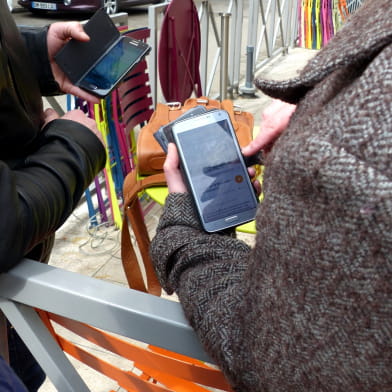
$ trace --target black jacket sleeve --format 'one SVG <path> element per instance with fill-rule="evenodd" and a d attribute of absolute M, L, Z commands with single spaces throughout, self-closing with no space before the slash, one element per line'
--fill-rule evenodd
<path fill-rule="evenodd" d="M 89 130 L 80 124 L 72 121 L 59 119 L 49 123 L 38 137 L 33 152 L 11 168 L 7 163 L 0 161 L 0 202 L 2 219 L 0 219 L 0 272 L 6 271 L 20 261 L 26 253 L 48 236 L 54 233 L 64 222 L 76 206 L 84 191 L 104 165 L 106 156 L 104 148 L 96 136 Z"/>
<path fill-rule="evenodd" d="M 30 53 L 31 68 L 37 78 L 42 96 L 48 96 L 62 93 L 57 82 L 55 80 L 51 68 L 48 56 L 47 37 L 48 26 L 36 28 L 23 26 L 24 27 L 20 27 L 20 32 Z"/>

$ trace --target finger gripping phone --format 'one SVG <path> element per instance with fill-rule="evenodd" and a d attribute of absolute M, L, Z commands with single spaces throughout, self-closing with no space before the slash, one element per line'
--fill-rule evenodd
<path fill-rule="evenodd" d="M 173 124 L 172 129 L 173 138 L 179 153 L 181 169 L 189 190 L 193 197 L 203 228 L 208 232 L 216 232 L 248 222 L 255 218 L 258 203 L 230 118 L 227 112 L 223 110 L 214 110 Z"/>
<path fill-rule="evenodd" d="M 91 41 L 83 42 L 72 39 L 61 49 L 55 57 L 57 63 L 73 84 L 101 98 L 103 98 L 109 94 L 135 65 L 136 65 L 150 52 L 151 47 L 143 41 L 132 38 L 125 35 L 121 35 L 110 18 L 103 9 L 99 9 L 89 20 L 84 27 L 85 32 L 89 35 Z"/>

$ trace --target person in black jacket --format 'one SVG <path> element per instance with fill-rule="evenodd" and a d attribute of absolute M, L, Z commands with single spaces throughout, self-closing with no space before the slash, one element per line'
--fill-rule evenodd
<path fill-rule="evenodd" d="M 0 273 L 14 267 L 24 256 L 47 263 L 52 247 L 55 233 L 75 208 L 84 191 L 105 164 L 106 154 L 95 121 L 89 118 L 81 110 L 71 110 L 61 117 L 52 109 L 43 110 L 42 96 L 69 93 L 97 103 L 98 99 L 72 85 L 55 63 L 54 56 L 71 37 L 83 41 L 90 39 L 78 22 L 56 23 L 43 28 L 17 28 L 4 0 L 0 0 L 0 209 Z M 10 364 L 31 392 L 37 390 L 43 378 L 35 362 L 11 327 L 9 331 Z"/>

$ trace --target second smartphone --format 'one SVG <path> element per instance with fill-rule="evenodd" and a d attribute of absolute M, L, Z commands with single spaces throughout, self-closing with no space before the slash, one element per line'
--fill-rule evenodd
<path fill-rule="evenodd" d="M 123 35 L 92 68 L 86 72 L 76 84 L 82 88 L 102 98 L 108 95 L 132 68 L 142 60 L 150 51 L 150 47 L 143 42 Z"/>
<path fill-rule="evenodd" d="M 173 124 L 172 133 L 180 158 L 182 171 L 195 203 L 203 228 L 208 232 L 216 232 L 251 221 L 255 218 L 258 202 L 253 186 L 250 180 L 246 166 L 228 113 L 223 110 L 214 110 Z"/>
<path fill-rule="evenodd" d="M 106 97 L 118 84 L 134 66 L 135 66 L 150 52 L 151 48 L 147 43 L 121 34 L 109 16 L 102 8 L 91 17 L 84 27 L 85 32 L 89 35 L 90 39 L 88 42 L 83 42 L 72 39 L 61 49 L 55 57 L 57 63 L 73 84 L 101 98 Z"/>

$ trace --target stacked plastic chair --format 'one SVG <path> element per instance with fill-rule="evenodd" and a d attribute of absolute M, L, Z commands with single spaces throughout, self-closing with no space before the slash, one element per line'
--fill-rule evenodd
<path fill-rule="evenodd" d="M 123 181 L 126 176 L 135 166 L 136 148 L 135 129 L 148 121 L 153 112 L 153 105 L 147 70 L 147 63 L 145 59 L 128 73 L 126 77 L 112 93 L 98 104 L 92 105 L 76 99 L 73 106 L 83 110 L 90 116 L 96 120 L 98 127 L 102 134 L 107 153 L 107 161 L 105 169 L 97 177 L 85 194 L 86 200 L 88 206 L 91 225 L 114 224 L 117 228 L 121 228 L 122 221 L 121 216 L 122 194 Z M 126 30 L 122 33 L 141 40 L 147 40 L 150 33 L 148 27 L 134 30 Z"/>

